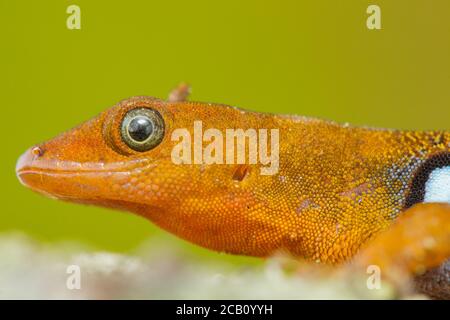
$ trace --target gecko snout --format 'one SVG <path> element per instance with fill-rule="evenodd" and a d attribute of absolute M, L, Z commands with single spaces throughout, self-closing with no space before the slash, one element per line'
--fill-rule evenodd
<path fill-rule="evenodd" d="M 37 146 L 34 146 L 22 154 L 19 158 L 16 164 L 16 174 L 20 182 L 24 185 L 30 187 L 34 186 L 32 180 L 34 180 L 37 173 L 36 170 L 36 160 L 44 154 L 43 149 Z"/>

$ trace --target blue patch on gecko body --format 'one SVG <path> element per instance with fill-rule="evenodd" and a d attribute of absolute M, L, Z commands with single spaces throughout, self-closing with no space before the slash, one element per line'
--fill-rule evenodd
<path fill-rule="evenodd" d="M 428 180 L 425 185 L 425 191 L 424 202 L 437 202 L 450 203 L 450 165 L 445 167 L 439 168 L 434 169 L 430 174 Z"/>

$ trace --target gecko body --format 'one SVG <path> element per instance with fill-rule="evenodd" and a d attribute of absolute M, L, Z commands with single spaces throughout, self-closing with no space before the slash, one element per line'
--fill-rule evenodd
<path fill-rule="evenodd" d="M 279 250 L 284 250 L 295 256 L 332 264 L 345 261 L 356 254 L 360 248 L 386 229 L 408 209 L 423 202 L 449 202 L 450 131 L 402 131 L 349 126 L 312 118 L 251 112 L 224 105 L 176 100 L 166 101 L 149 97 L 134 97 L 123 101 L 94 118 L 55 138 L 30 148 L 19 159 L 16 170 L 21 182 L 36 191 L 62 200 L 108 207 L 137 213 L 182 238 L 207 248 L 228 253 L 258 256 L 268 256 Z M 197 120 L 202 122 L 203 130 L 214 129 L 224 133 L 228 129 L 279 130 L 278 171 L 272 175 L 260 175 L 262 163 L 204 164 L 176 164 L 173 160 L 173 150 L 180 141 L 173 138 L 174 131 L 183 127 L 194 136 L 193 125 Z"/>

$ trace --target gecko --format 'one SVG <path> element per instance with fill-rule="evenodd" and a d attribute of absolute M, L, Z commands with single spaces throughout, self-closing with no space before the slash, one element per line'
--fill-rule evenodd
<path fill-rule="evenodd" d="M 43 195 L 66 201 L 112 208 L 137 214 L 179 237 L 206 248 L 232 254 L 267 257 L 281 250 L 301 259 L 337 266 L 349 260 L 362 267 L 374 262 L 385 267 L 400 266 L 405 273 L 435 279 L 433 283 L 425 279 L 424 291 L 441 292 L 440 297 L 450 296 L 450 146 L 450 131 L 414 131 L 361 127 L 308 117 L 255 112 L 220 104 L 187 101 L 190 88 L 183 84 L 171 92 L 167 100 L 144 96 L 137 96 L 122 101 L 90 120 L 48 141 L 34 145 L 19 157 L 15 172 L 22 184 Z M 172 137 L 176 129 L 184 128 L 192 134 L 194 121 L 202 121 L 203 127 L 223 131 L 230 129 L 279 129 L 278 161 L 280 166 L 274 175 L 260 175 L 261 163 L 206 164 L 187 163 L 175 164 L 172 155 L 176 142 Z"/>

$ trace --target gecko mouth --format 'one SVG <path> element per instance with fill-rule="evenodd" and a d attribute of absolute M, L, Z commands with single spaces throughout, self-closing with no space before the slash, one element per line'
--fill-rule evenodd
<path fill-rule="evenodd" d="M 89 205 L 94 205 L 134 212 L 143 216 L 148 210 L 159 211 L 163 211 L 161 208 L 124 199 L 109 188 L 110 184 L 101 183 L 114 175 L 117 180 L 117 175 L 129 176 L 129 172 L 125 170 L 120 171 L 92 170 L 85 170 L 80 172 L 73 170 L 52 170 L 48 168 L 43 169 L 39 168 L 18 168 L 17 175 L 21 183 L 32 190 L 49 198 L 75 203 Z"/>
<path fill-rule="evenodd" d="M 105 183 L 105 180 L 115 181 L 123 177 L 127 177 L 134 169 L 152 166 L 152 163 L 145 159 L 140 159 L 107 163 L 92 163 L 94 162 L 81 163 L 73 161 L 50 159 L 43 157 L 38 153 L 36 153 L 35 148 L 31 148 L 24 153 L 19 159 L 16 166 L 16 173 L 20 182 L 27 187 L 37 192 L 49 197 L 72 201 L 93 199 L 94 200 L 104 199 L 111 191 L 107 188 L 113 183 Z"/>

